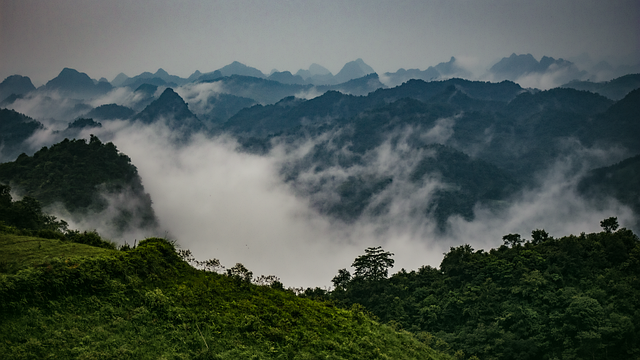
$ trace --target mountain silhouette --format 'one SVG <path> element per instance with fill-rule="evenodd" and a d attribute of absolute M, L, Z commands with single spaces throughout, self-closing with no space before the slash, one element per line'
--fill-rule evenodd
<path fill-rule="evenodd" d="M 67 95 L 84 99 L 102 95 L 112 90 L 112 85 L 107 82 L 98 82 L 97 84 L 85 73 L 78 72 L 76 69 L 64 68 L 57 77 L 47 82 L 43 87 L 45 90 L 52 91 L 59 91 Z"/>
<path fill-rule="evenodd" d="M 135 113 L 135 111 L 127 107 L 114 104 L 106 104 L 95 108 L 85 115 L 85 117 L 90 118 L 102 120 L 113 119 L 130 119 Z"/>
<path fill-rule="evenodd" d="M 565 82 L 586 76 L 586 72 L 578 70 L 576 66 L 571 62 L 561 58 L 556 60 L 552 57 L 543 56 L 539 63 L 531 54 L 521 55 L 517 55 L 514 53 L 509 57 L 503 58 L 497 63 L 492 66 L 489 71 L 492 74 L 498 79 L 516 80 L 519 78 L 528 74 L 562 70 L 564 71 L 561 75 L 561 81 Z"/>
<path fill-rule="evenodd" d="M 6 78 L 0 85 L 0 102 L 13 94 L 18 95 L 22 95 L 37 89 L 32 83 L 29 77 L 18 75 L 13 75 Z"/>
<path fill-rule="evenodd" d="M 340 71 L 334 76 L 333 83 L 336 84 L 343 83 L 353 79 L 364 77 L 364 76 L 376 72 L 359 57 L 357 60 L 346 63 Z"/>
<path fill-rule="evenodd" d="M 134 117 L 134 120 L 142 122 L 146 124 L 154 123 L 163 121 L 168 125 L 170 129 L 181 131 L 183 134 L 201 130 L 204 126 L 199 119 L 189 110 L 188 106 L 180 96 L 172 88 L 167 88 L 158 99 L 155 100 L 142 111 Z"/>
<path fill-rule="evenodd" d="M 235 60 L 234 62 L 219 69 L 218 70 L 222 76 L 229 76 L 234 75 L 249 76 L 261 78 L 265 78 L 265 75 L 259 70 L 255 68 L 247 66 Z"/>

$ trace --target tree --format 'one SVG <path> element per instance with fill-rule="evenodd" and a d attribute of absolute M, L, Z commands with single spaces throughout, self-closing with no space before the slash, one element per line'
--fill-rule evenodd
<path fill-rule="evenodd" d="M 549 239 L 549 234 L 543 229 L 537 229 L 532 231 L 532 242 L 534 245 L 545 241 Z"/>
<path fill-rule="evenodd" d="M 513 247 L 519 246 L 523 241 L 521 238 L 520 234 L 506 234 L 508 235 L 504 235 L 502 239 L 503 239 L 505 245 Z"/>
<path fill-rule="evenodd" d="M 600 224 L 604 231 L 608 233 L 610 233 L 617 230 L 619 226 L 617 219 L 617 217 L 611 217 L 601 221 Z"/>
<path fill-rule="evenodd" d="M 393 267 L 394 261 L 391 257 L 395 254 L 383 250 L 381 246 L 371 247 L 365 249 L 365 254 L 360 256 L 355 259 L 352 265 L 355 269 L 355 278 L 359 278 L 365 280 L 378 280 L 385 279 L 388 275 L 388 268 Z"/>
<path fill-rule="evenodd" d="M 333 286 L 334 284 L 335 289 L 342 289 L 344 290 L 350 281 L 351 279 L 351 275 L 348 270 L 344 269 L 340 269 L 337 274 L 332 280 Z"/>
<path fill-rule="evenodd" d="M 246 268 L 243 264 L 239 263 L 238 263 L 233 267 L 231 268 L 226 270 L 228 276 L 238 280 L 243 281 L 248 283 L 251 282 L 251 281 L 253 277 L 253 273 Z"/>

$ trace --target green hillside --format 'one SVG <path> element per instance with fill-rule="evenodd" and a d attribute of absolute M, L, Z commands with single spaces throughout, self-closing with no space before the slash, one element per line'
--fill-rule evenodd
<path fill-rule="evenodd" d="M 117 203 L 111 204 L 115 211 L 109 221 L 115 229 L 122 231 L 128 228 L 154 228 L 157 224 L 150 197 L 144 190 L 140 176 L 128 156 L 119 152 L 113 143 L 103 143 L 95 136 L 91 135 L 89 142 L 83 139 L 71 140 L 66 139 L 48 148 L 44 147 L 31 156 L 22 153 L 15 161 L 0 164 L 0 184 L 7 184 L 18 193 L 35 198 L 45 207 L 59 202 L 72 214 L 84 214 L 88 212 L 101 212 L 110 206 L 108 197 L 126 193 L 129 203 Z"/>
<path fill-rule="evenodd" d="M 398 359 L 449 359 L 408 333 L 377 323 L 358 306 L 348 309 L 339 309 L 329 303 L 300 298 L 276 281 L 270 286 L 256 286 L 240 276 L 224 275 L 195 269 L 181 259 L 172 242 L 156 238 L 143 240 L 134 249 L 110 250 L 40 238 L 3 234 L 0 238 L 0 263 L 5 264 L 9 261 L 31 264 L 16 272 L 7 273 L 5 266 L 0 277 L 0 352 L 7 359 L 73 358 L 80 359 Z"/>
<path fill-rule="evenodd" d="M 361 304 L 384 322 L 391 323 L 415 333 L 427 332 L 467 355 L 488 359 L 640 359 L 640 342 L 640 240 L 633 232 L 625 228 L 619 229 L 615 217 L 601 221 L 604 232 L 575 235 L 554 239 L 543 230 L 534 230 L 529 241 L 516 234 L 504 235 L 504 245 L 490 251 L 474 250 L 469 244 L 450 248 L 438 269 L 428 266 L 409 272 L 402 270 L 387 279 L 385 270 L 393 264 L 392 254 L 369 248 L 366 255 L 358 257 L 352 266 L 356 269 L 354 278 L 346 269 L 341 269 L 333 280 L 336 289 L 330 293 L 308 289 L 306 295 L 313 298 L 330 299 L 346 307 Z M 383 269 L 385 276 L 376 278 L 363 271 L 369 269 Z"/>

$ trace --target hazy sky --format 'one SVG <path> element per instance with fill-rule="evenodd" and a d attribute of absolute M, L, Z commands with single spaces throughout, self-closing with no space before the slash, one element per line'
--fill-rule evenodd
<path fill-rule="evenodd" d="M 144 71 L 156 71 L 160 66 L 170 73 L 185 77 L 196 71 L 213 71 L 235 60 L 269 73 L 272 69 L 296 71 L 317 62 L 335 73 L 347 62 L 361 57 L 378 72 L 395 71 L 400 67 L 424 69 L 455 56 L 471 66 L 485 68 L 510 53 L 532 53 L 538 60 L 542 55 L 570 58 L 586 52 L 594 59 L 623 60 L 628 63 L 640 62 L 640 0 L 546 0 L 528 1 L 502 0 L 380 1 L 376 0 L 358 1 L 330 0 L 314 1 L 114 0 L 0 0 L 0 78 L 15 74 L 27 75 L 38 86 L 56 76 L 63 67 L 71 67 L 97 78 L 104 77 L 111 81 L 120 71 L 132 77 Z"/>

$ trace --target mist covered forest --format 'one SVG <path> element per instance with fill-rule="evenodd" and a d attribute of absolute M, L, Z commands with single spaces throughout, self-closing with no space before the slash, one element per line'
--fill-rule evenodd
<path fill-rule="evenodd" d="M 0 317 L 0 351 L 17 359 L 50 356 L 89 358 L 318 358 L 535 359 L 639 359 L 640 239 L 640 74 L 621 71 L 602 81 L 566 60 L 513 54 L 492 66 L 483 80 L 473 79 L 455 59 L 422 70 L 414 69 L 378 74 L 360 58 L 347 64 L 335 75 L 316 63 L 301 71 L 265 73 L 237 62 L 208 73 L 195 72 L 187 79 L 159 71 L 97 80 L 69 67 L 37 89 L 26 75 L 12 75 L 0 83 Z M 64 342 L 94 344 L 64 348 Z M 74 314 L 78 319 L 59 320 L 63 314 Z"/>

